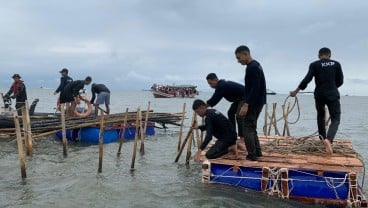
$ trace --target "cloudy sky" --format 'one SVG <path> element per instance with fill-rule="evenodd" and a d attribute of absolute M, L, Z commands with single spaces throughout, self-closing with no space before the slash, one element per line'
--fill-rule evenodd
<path fill-rule="evenodd" d="M 204 77 L 211 72 L 217 73 L 219 77 L 243 83 L 244 67 L 237 63 L 234 56 L 234 49 L 241 44 L 249 45 L 253 57 L 263 65 L 268 87 L 276 92 L 285 93 L 295 88 L 307 72 L 309 63 L 316 60 L 318 49 L 325 46 L 331 48 L 333 58 L 341 62 L 346 80 L 341 90 L 342 94 L 361 95 L 368 95 L 368 30 L 366 25 L 368 20 L 368 1 L 364 0 L 341 1 L 335 0 L 281 0 L 277 1 L 265 0 L 144 0 L 76 0 L 37 0 L 11 1 L 1 0 L 0 13 L 0 87 L 6 87 L 12 83 L 11 77 L 13 73 L 20 73 L 28 87 L 57 87 L 59 80 L 59 70 L 64 67 L 68 68 L 73 79 L 82 79 L 87 75 L 91 75 L 96 83 L 106 83 L 111 89 L 132 90 L 148 89 L 153 83 L 176 84 L 195 84 L 203 91 L 210 91 Z M 313 90 L 314 84 L 310 84 L 307 90 Z"/>

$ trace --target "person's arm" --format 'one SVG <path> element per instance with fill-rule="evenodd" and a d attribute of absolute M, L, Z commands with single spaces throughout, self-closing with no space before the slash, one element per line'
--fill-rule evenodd
<path fill-rule="evenodd" d="M 313 64 L 310 64 L 308 72 L 297 88 L 295 90 L 290 92 L 290 96 L 295 97 L 300 90 L 304 90 L 312 79 L 313 79 L 314 73 L 314 69 Z"/>
<path fill-rule="evenodd" d="M 60 78 L 60 83 L 58 87 L 55 91 L 54 94 L 56 94 L 60 92 L 61 92 L 61 90 L 64 86 L 65 85 L 64 80 L 63 78 Z"/>
<path fill-rule="evenodd" d="M 217 88 L 211 98 L 206 102 L 207 104 L 208 105 L 212 107 L 218 104 L 223 97 L 224 95 L 224 91 L 222 87 L 218 87 L 220 88 Z"/>
<path fill-rule="evenodd" d="M 336 76 L 336 85 L 339 89 L 340 86 L 342 86 L 344 77 L 343 74 L 342 69 L 340 64 L 338 62 L 336 72 L 337 73 Z"/>
<path fill-rule="evenodd" d="M 197 162 L 201 161 L 200 160 L 201 152 L 205 149 L 208 144 L 212 139 L 212 130 L 213 128 L 212 123 L 212 119 L 211 115 L 207 115 L 206 118 L 205 124 L 206 136 L 202 144 L 199 149 L 196 153 L 194 157 L 194 161 Z M 199 125 L 198 128 L 200 128 Z"/>
<path fill-rule="evenodd" d="M 10 97 L 10 96 L 13 92 L 13 87 L 14 83 L 13 83 L 10 88 L 9 90 L 5 95 L 6 97 Z"/>
<path fill-rule="evenodd" d="M 96 92 L 93 86 L 91 89 L 92 97 L 90 101 L 92 105 L 93 104 L 96 97 L 95 93 L 96 95 Z"/>

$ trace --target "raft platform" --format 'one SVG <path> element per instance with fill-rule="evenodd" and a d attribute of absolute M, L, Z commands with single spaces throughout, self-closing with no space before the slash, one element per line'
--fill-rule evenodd
<path fill-rule="evenodd" d="M 245 159 L 247 153 L 244 151 L 238 151 L 238 157 L 233 153 L 228 153 L 220 158 L 208 160 L 203 156 L 211 145 L 215 143 L 214 139 L 202 153 L 202 183 L 220 183 L 262 192 L 269 195 L 300 201 L 307 203 L 355 207 L 367 207 L 367 202 L 362 189 L 365 171 L 364 164 L 358 153 L 355 152 L 350 141 L 345 139 L 335 139 L 333 145 L 334 152 L 331 156 L 327 156 L 325 152 L 323 142 L 317 138 L 298 138 L 278 136 L 259 136 L 263 156 L 258 158 L 258 161 L 249 161 Z M 358 183 L 359 176 L 363 178 L 361 184 Z"/>

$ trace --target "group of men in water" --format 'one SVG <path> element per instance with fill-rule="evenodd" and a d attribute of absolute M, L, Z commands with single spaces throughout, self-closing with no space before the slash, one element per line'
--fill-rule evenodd
<path fill-rule="evenodd" d="M 235 82 L 219 79 L 215 73 L 208 74 L 206 78 L 208 83 L 215 91 L 212 97 L 208 101 L 195 100 L 192 106 L 193 110 L 200 116 L 205 118 L 205 125 L 194 127 L 206 131 L 206 136 L 200 150 L 195 155 L 194 160 L 198 162 L 202 150 L 204 150 L 214 135 L 218 140 L 207 152 L 205 156 L 210 159 L 219 157 L 231 151 L 237 153 L 238 148 L 247 150 L 246 160 L 255 161 L 262 156 L 262 152 L 259 140 L 257 134 L 257 121 L 264 104 L 266 104 L 266 83 L 264 73 L 261 64 L 252 58 L 250 50 L 247 46 L 241 45 L 235 51 L 235 55 L 238 62 L 242 65 L 246 65 L 244 80 L 244 85 Z M 290 96 L 296 96 L 299 91 L 305 89 L 310 81 L 314 78 L 316 86 L 314 91 L 315 105 L 317 112 L 317 120 L 319 136 L 324 143 L 327 154 L 332 154 L 332 144 L 339 125 L 341 116 L 340 97 L 338 89 L 343 83 L 343 74 L 340 63 L 331 59 L 331 51 L 327 48 L 320 48 L 318 55 L 319 60 L 310 64 L 308 73 L 295 90 L 290 92 Z M 67 113 L 72 116 L 80 96 L 80 92 L 84 87 L 92 82 L 92 78 L 88 76 L 83 80 L 78 80 L 74 81 L 68 74 L 68 69 L 64 68 L 59 72 L 61 73 L 60 84 L 54 93 L 55 95 L 60 93 L 59 99 L 59 103 L 67 103 Z M 104 84 L 92 84 L 91 90 L 93 95 L 90 102 L 95 105 L 95 114 L 97 115 L 99 109 L 99 105 L 105 104 L 106 108 L 106 114 L 110 114 L 110 91 Z M 27 99 L 26 87 L 19 74 L 15 74 L 11 77 L 15 80 L 4 97 L 8 98 L 16 99 L 16 109 L 22 107 Z M 208 109 L 208 107 L 213 107 L 223 98 L 232 103 L 228 111 L 228 117 L 226 117 L 220 112 L 214 109 Z M 331 119 L 331 123 L 327 132 L 325 126 L 325 106 L 327 106 Z M 237 143 L 237 137 L 244 140 L 245 148 L 241 143 Z M 236 132 L 236 124 L 238 127 Z"/>
<path fill-rule="evenodd" d="M 73 79 L 68 75 L 69 71 L 67 68 L 63 68 L 60 72 L 61 75 L 59 87 L 55 90 L 54 95 L 59 94 L 58 104 L 66 104 L 66 114 L 73 117 L 77 104 L 81 98 L 80 95 L 80 91 L 84 89 L 85 85 L 89 85 L 92 81 L 92 77 L 88 76 L 83 80 L 79 80 L 73 81 Z M 99 105 L 104 104 L 106 108 L 105 113 L 110 114 L 110 90 L 103 84 L 99 84 L 93 83 L 91 87 L 92 96 L 91 100 L 85 100 L 95 106 L 95 115 L 98 115 Z M 10 98 L 12 99 L 16 99 L 16 103 L 15 107 L 18 111 L 24 104 L 27 99 L 26 87 L 19 74 L 14 74 L 12 77 L 14 81 L 9 90 L 4 97 L 6 99 Z M 97 93 L 97 99 L 95 98 Z"/>
<path fill-rule="evenodd" d="M 266 104 L 266 82 L 262 67 L 259 62 L 253 59 L 251 55 L 250 50 L 247 46 L 241 45 L 235 51 L 235 55 L 238 62 L 242 65 L 246 65 L 244 80 L 244 85 L 235 82 L 219 79 L 215 73 L 208 74 L 206 78 L 209 86 L 216 90 L 209 100 L 205 101 L 197 99 L 193 103 L 192 108 L 198 115 L 205 118 L 205 125 L 193 127 L 206 131 L 206 136 L 199 150 L 195 155 L 194 160 L 199 161 L 202 152 L 212 139 L 213 136 L 217 138 L 216 142 L 205 154 L 206 158 L 211 159 L 217 158 L 229 152 L 234 152 L 237 156 L 237 149 L 246 149 L 247 153 L 246 160 L 257 161 L 262 155 L 260 143 L 257 134 L 257 121 L 264 104 Z M 340 63 L 331 59 L 331 52 L 329 48 L 320 48 L 318 55 L 319 60 L 310 64 L 308 73 L 295 90 L 290 92 L 290 96 L 295 97 L 300 90 L 304 90 L 310 81 L 314 78 L 316 87 L 314 93 L 315 105 L 317 112 L 317 119 L 319 138 L 323 141 L 327 155 L 333 154 L 332 144 L 336 134 L 340 121 L 341 116 L 340 97 L 338 89 L 343 83 L 343 74 Z M 232 103 L 227 113 L 227 117 L 217 110 L 208 108 L 216 105 L 223 98 Z M 327 106 L 331 119 L 331 123 L 326 133 L 325 120 L 325 106 Z M 239 138 L 244 140 L 245 146 L 237 142 Z M 236 133 L 236 124 L 238 127 Z"/>

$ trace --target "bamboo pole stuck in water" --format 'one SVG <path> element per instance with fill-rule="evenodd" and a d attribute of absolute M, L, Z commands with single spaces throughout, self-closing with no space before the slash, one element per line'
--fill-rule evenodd
<path fill-rule="evenodd" d="M 62 131 L 62 135 L 63 151 L 63 155 L 66 156 L 67 156 L 67 144 L 66 133 L 65 116 L 65 105 L 64 103 L 60 105 L 61 113 L 61 119 Z"/>
<path fill-rule="evenodd" d="M 200 146 L 202 145 L 201 137 L 199 131 L 198 127 L 197 129 L 196 127 L 195 131 L 197 143 L 197 147 L 199 151 L 200 150 Z M 198 124 L 198 118 L 196 113 L 195 116 L 195 123 Z"/>
<path fill-rule="evenodd" d="M 187 148 L 186 163 L 188 165 L 190 160 L 191 154 L 192 143 L 194 139 L 194 134 L 192 130 L 190 137 L 192 137 L 189 140 Z M 193 111 L 192 121 L 191 124 L 192 122 L 192 127 L 195 127 L 196 121 L 197 121 L 196 116 L 197 116 L 195 111 Z M 198 130 L 197 127 L 196 130 Z"/>
<path fill-rule="evenodd" d="M 32 136 L 31 123 L 29 111 L 29 104 L 27 100 L 25 101 L 26 119 L 26 127 L 27 131 L 26 132 L 28 140 L 27 153 L 30 156 L 32 156 L 33 152 L 33 140 Z"/>
<path fill-rule="evenodd" d="M 127 126 L 128 109 L 129 108 L 126 108 L 125 115 L 124 114 L 124 119 L 122 127 L 122 131 L 119 142 L 119 146 L 117 156 L 119 157 L 121 155 L 121 151 L 124 140 L 124 137 Z"/>
<path fill-rule="evenodd" d="M 103 109 L 100 109 L 100 124 L 99 141 L 99 157 L 98 172 L 101 173 L 102 171 L 103 155 L 103 147 L 104 131 L 104 113 Z"/>
<path fill-rule="evenodd" d="M 182 136 L 184 125 L 185 113 L 186 103 L 184 103 L 183 106 L 182 115 L 180 128 L 178 140 L 178 152 L 180 149 Z"/>
<path fill-rule="evenodd" d="M 27 112 L 26 103 L 25 105 L 21 107 L 22 116 L 23 130 L 24 134 L 23 134 L 25 142 L 26 148 L 26 155 L 29 156 L 32 154 L 32 145 L 29 143 L 32 143 L 28 140 L 30 140 L 30 134 L 28 133 L 30 129 L 29 130 L 30 125 L 28 124 L 27 117 Z"/>
<path fill-rule="evenodd" d="M 191 137 L 195 126 L 195 125 L 194 121 L 191 125 L 190 129 L 187 134 L 186 137 L 183 142 L 179 151 L 175 160 L 175 162 L 179 162 L 178 161 L 183 151 L 188 140 L 189 139 L 193 140 L 192 139 Z"/>
<path fill-rule="evenodd" d="M 147 127 L 148 123 L 149 112 L 150 108 L 150 102 L 148 102 L 147 110 L 145 114 L 145 119 L 143 131 L 142 132 L 142 127 L 141 130 L 141 142 L 140 151 L 141 155 L 144 155 L 145 153 L 144 142 L 146 134 Z"/>
<path fill-rule="evenodd" d="M 135 161 L 137 148 L 138 138 L 139 125 L 140 121 L 139 116 L 140 109 L 138 106 L 136 116 L 136 124 L 135 122 L 136 128 L 134 142 L 133 148 L 133 152 L 131 166 L 131 171 L 133 171 L 135 166 Z"/>
<path fill-rule="evenodd" d="M 16 138 L 18 150 L 18 156 L 20 164 L 21 172 L 21 176 L 23 179 L 27 177 L 26 174 L 26 170 L 24 157 L 23 148 L 23 143 L 21 135 L 21 130 L 18 117 L 17 111 L 14 111 L 13 118 L 14 116 L 14 121 L 16 133 Z"/>

